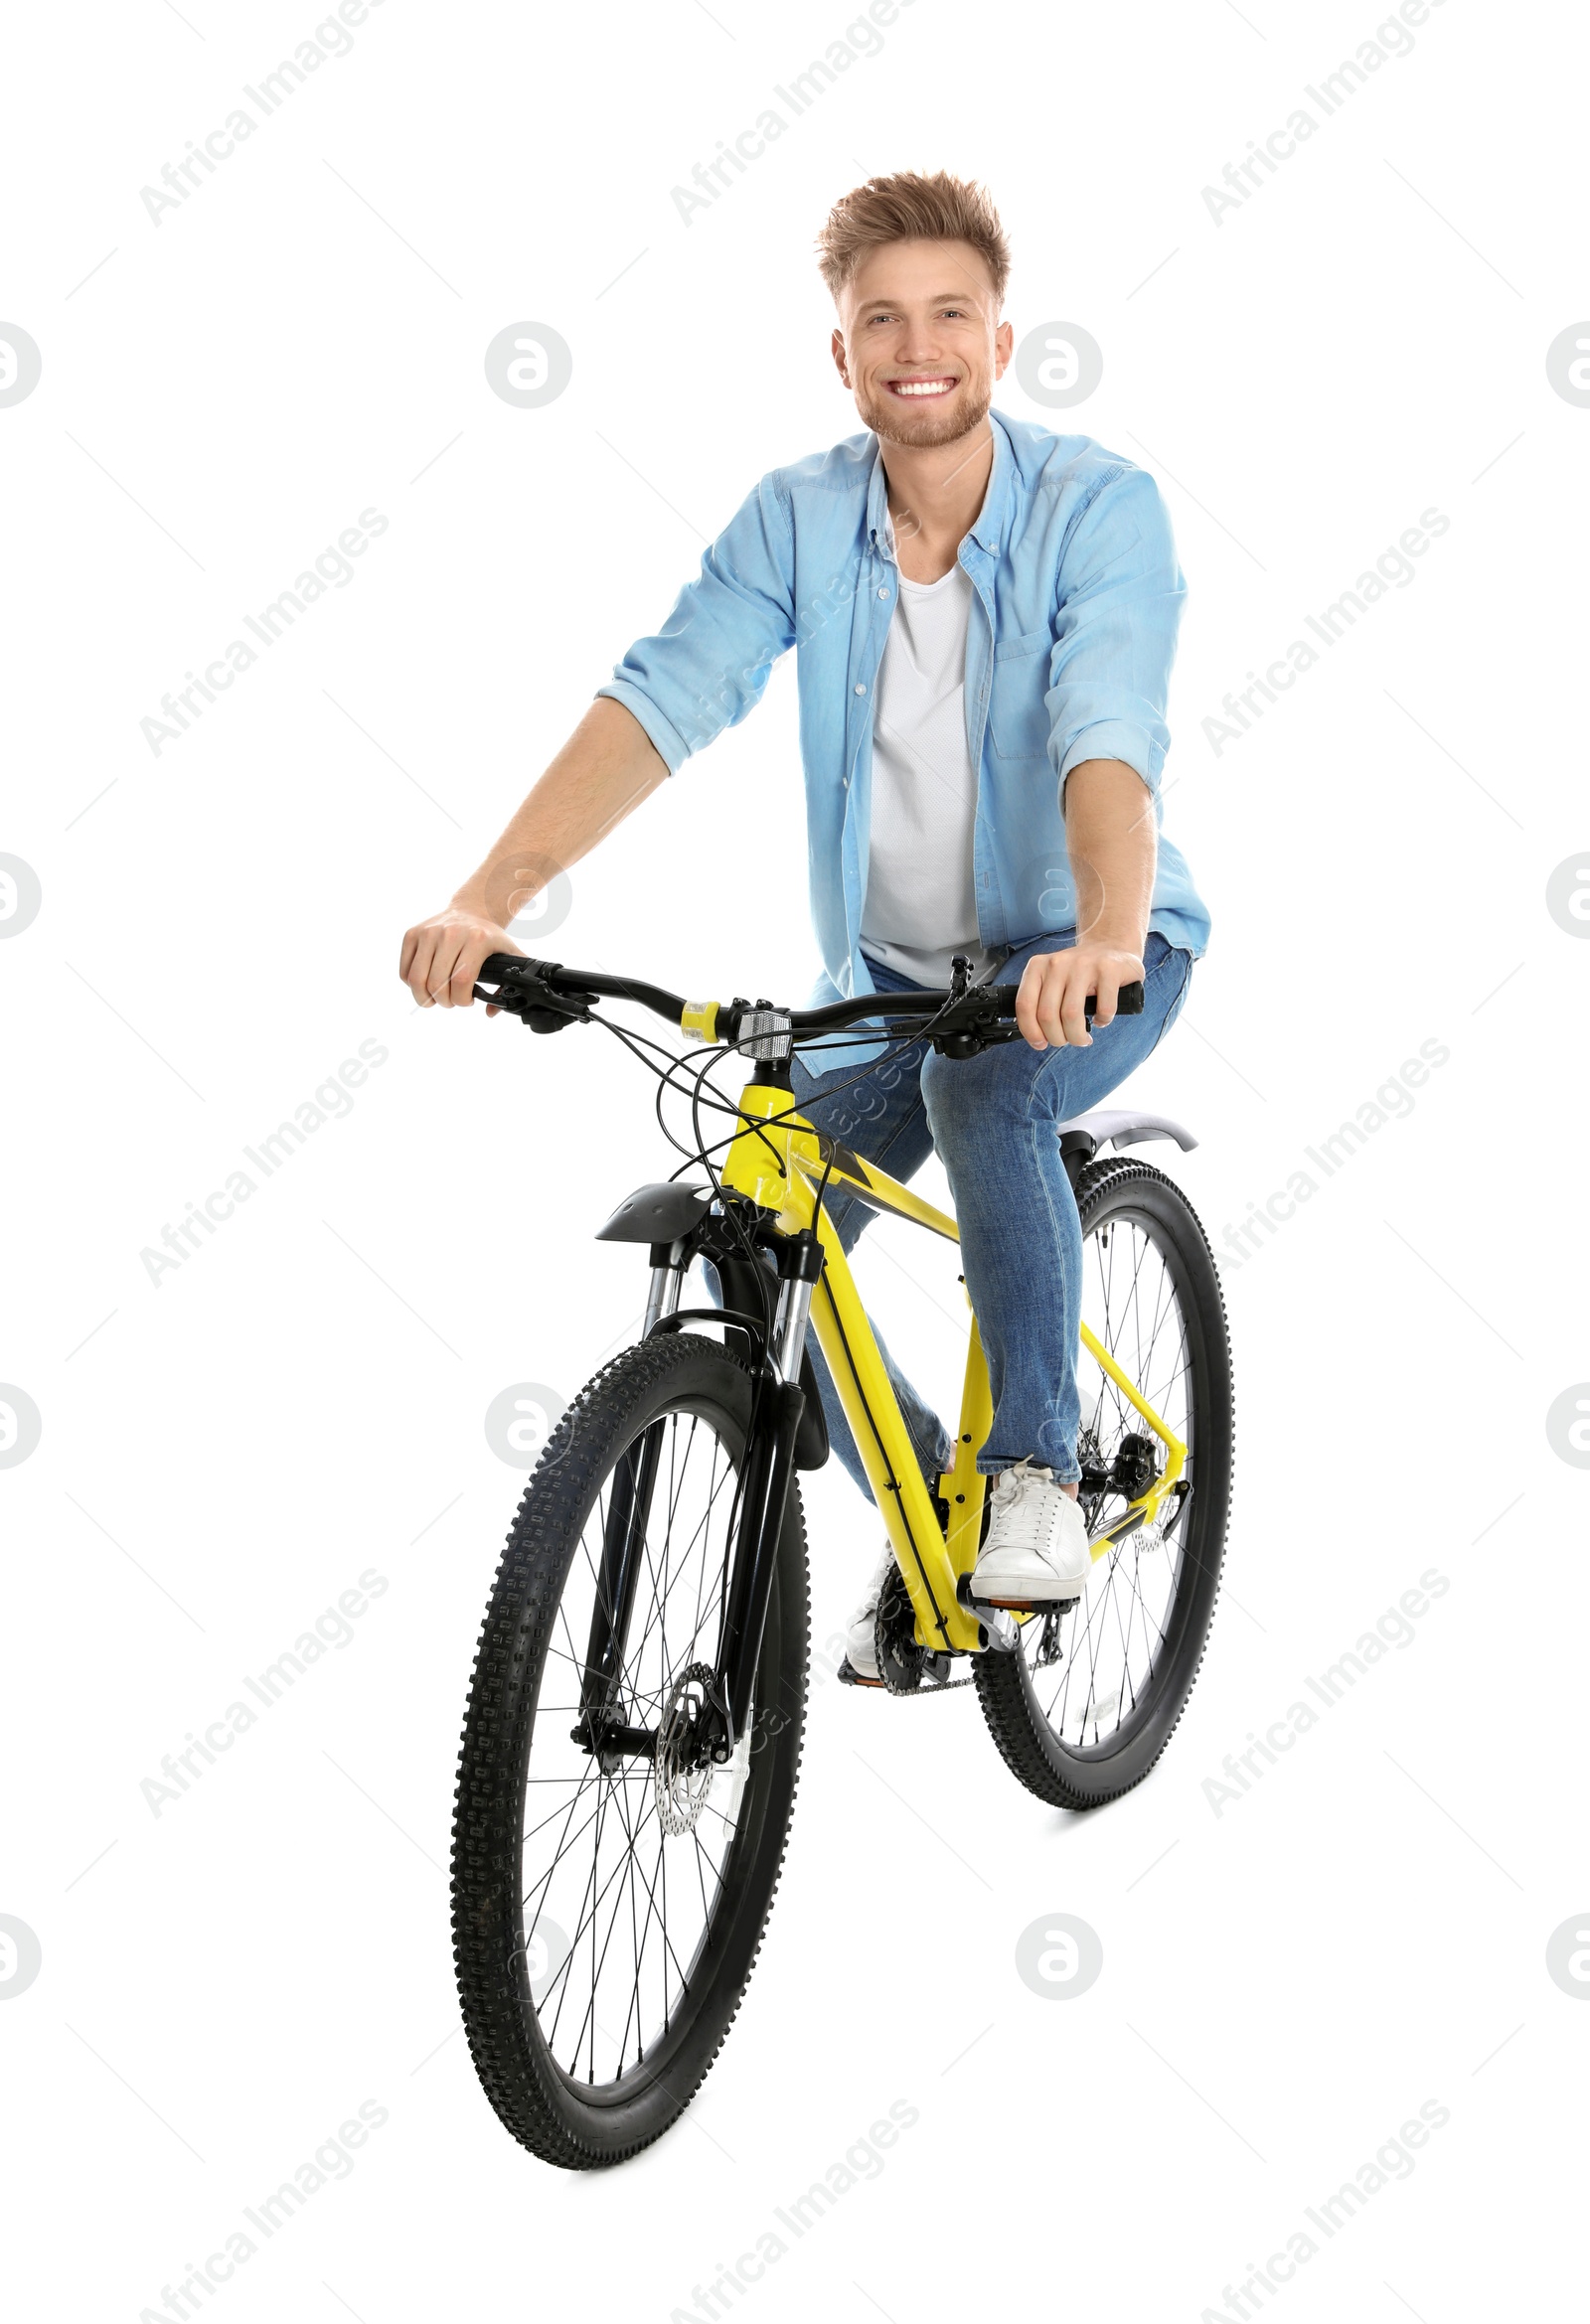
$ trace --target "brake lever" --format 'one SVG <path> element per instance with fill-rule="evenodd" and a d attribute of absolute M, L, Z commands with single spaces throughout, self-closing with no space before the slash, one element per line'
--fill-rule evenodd
<path fill-rule="evenodd" d="M 996 1013 L 998 1004 L 992 1001 L 992 989 L 966 986 L 962 975 L 963 959 L 957 955 L 952 973 L 951 1001 L 946 1009 L 944 1023 L 931 1042 L 936 1052 L 958 1059 L 968 1058 L 989 1047 L 1024 1037 L 1015 1021 Z M 1117 994 L 1116 1014 L 1121 1015 L 1141 1013 L 1145 1003 L 1144 985 L 1139 980 L 1122 986 Z M 1088 994 L 1084 1003 L 1084 1018 L 1091 1025 L 1096 1012 L 1096 995 Z"/>
<path fill-rule="evenodd" d="M 533 1031 L 543 1034 L 556 1032 L 571 1022 L 591 1022 L 590 997 L 555 989 L 547 979 L 561 964 L 524 962 L 506 970 L 495 992 L 478 983 L 473 988 L 474 997 L 516 1015 Z"/>
<path fill-rule="evenodd" d="M 991 1046 L 1021 1037 L 1019 1028 L 1014 1021 L 1000 1017 L 986 996 L 970 994 L 950 1005 L 946 1011 L 947 1020 L 932 1037 L 932 1046 L 936 1053 L 958 1059 L 968 1058 Z"/>

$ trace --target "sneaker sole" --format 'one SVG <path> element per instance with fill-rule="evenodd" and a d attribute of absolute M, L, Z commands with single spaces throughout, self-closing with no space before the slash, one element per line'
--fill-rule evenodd
<path fill-rule="evenodd" d="M 1002 1594 L 997 1586 L 991 1591 L 979 1591 L 974 1578 L 970 1591 L 975 1603 L 988 1605 L 1002 1611 L 1019 1612 L 1033 1612 L 1058 1604 L 1072 1603 L 1085 1593 L 1086 1577 L 1067 1588 L 1059 1588 L 1042 1595 L 1030 1594 L 1023 1596 Z"/>

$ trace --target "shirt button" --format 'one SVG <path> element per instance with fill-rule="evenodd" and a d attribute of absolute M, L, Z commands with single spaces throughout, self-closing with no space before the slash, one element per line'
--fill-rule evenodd
<path fill-rule="evenodd" d="M 858 697 L 865 696 L 867 690 L 865 685 L 858 683 L 855 687 L 854 692 Z"/>
<path fill-rule="evenodd" d="M 877 597 L 881 600 L 886 600 L 889 594 L 888 588 L 880 586 L 877 591 Z"/>

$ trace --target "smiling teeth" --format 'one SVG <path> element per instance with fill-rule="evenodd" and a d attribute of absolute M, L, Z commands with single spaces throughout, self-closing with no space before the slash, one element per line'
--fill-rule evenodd
<path fill-rule="evenodd" d="M 929 381 L 896 381 L 890 384 L 895 392 L 908 395 L 917 395 L 940 392 L 955 384 L 948 380 Z"/>

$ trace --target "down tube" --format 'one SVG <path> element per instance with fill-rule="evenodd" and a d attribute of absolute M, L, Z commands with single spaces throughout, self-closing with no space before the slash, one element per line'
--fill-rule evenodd
<path fill-rule="evenodd" d="M 811 1320 L 917 1614 L 919 1636 L 931 1648 L 976 1651 L 982 1642 L 979 1623 L 960 1608 L 954 1595 L 955 1577 L 929 1492 L 874 1338 L 837 1235 L 825 1211 L 816 1220 L 826 1262 L 812 1304 Z"/>

